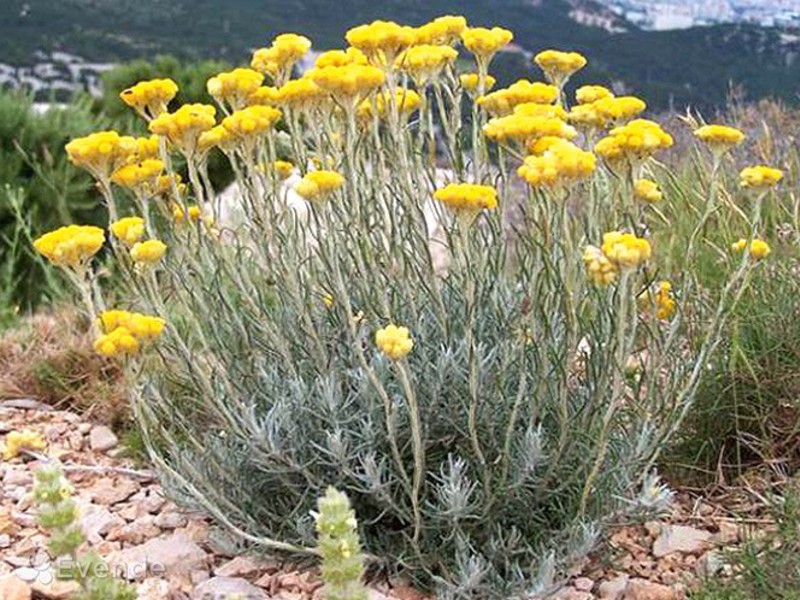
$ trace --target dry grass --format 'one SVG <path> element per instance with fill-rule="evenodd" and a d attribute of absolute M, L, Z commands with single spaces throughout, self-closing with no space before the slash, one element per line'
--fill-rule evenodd
<path fill-rule="evenodd" d="M 24 318 L 16 327 L 0 335 L 0 399 L 19 398 L 31 398 L 58 408 L 70 408 L 84 413 L 94 420 L 116 425 L 122 424 L 127 415 L 124 380 L 120 369 L 111 362 L 96 355 L 92 350 L 92 339 L 86 323 L 74 310 L 62 308 Z"/>

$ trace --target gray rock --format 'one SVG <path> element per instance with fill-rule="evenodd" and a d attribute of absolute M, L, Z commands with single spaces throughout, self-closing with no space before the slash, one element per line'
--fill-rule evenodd
<path fill-rule="evenodd" d="M 114 528 L 125 524 L 124 520 L 118 516 L 113 514 L 105 506 L 89 504 L 81 507 L 81 515 L 80 526 L 87 540 L 92 544 L 96 544 L 103 540 L 101 538 Z"/>
<path fill-rule="evenodd" d="M 202 583 L 196 587 L 191 596 L 192 600 L 224 600 L 230 596 L 236 595 L 247 600 L 268 600 L 268 597 L 264 591 L 241 578 L 219 577 L 214 577 Z"/>
<path fill-rule="evenodd" d="M 105 426 L 99 425 L 92 428 L 89 435 L 90 441 L 90 446 L 92 450 L 100 452 L 105 452 L 114 448 L 118 445 L 119 441 L 118 437 L 114 434 L 112 430 Z"/>
<path fill-rule="evenodd" d="M 677 525 L 668 525 L 663 527 L 662 532 L 653 544 L 653 555 L 658 559 L 673 553 L 691 554 L 698 555 L 710 548 L 711 534 L 706 531 L 687 526 Z"/>
<path fill-rule="evenodd" d="M 110 554 L 107 558 L 115 573 L 119 573 L 129 580 L 141 580 L 151 576 L 158 577 L 166 575 L 187 574 L 193 571 L 207 566 L 208 557 L 204 551 L 184 533 L 175 533 L 168 537 L 153 539 L 143 544 Z"/>
<path fill-rule="evenodd" d="M 629 579 L 628 575 L 622 575 L 600 584 L 598 588 L 599 596 L 600 600 L 621 600 L 627 586 Z"/>

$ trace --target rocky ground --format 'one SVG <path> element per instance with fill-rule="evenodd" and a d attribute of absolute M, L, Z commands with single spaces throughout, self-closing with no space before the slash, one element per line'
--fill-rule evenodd
<path fill-rule="evenodd" d="M 0 401 L 0 441 L 8 431 L 30 428 L 43 433 L 49 445 L 46 455 L 58 458 L 66 467 L 81 509 L 81 518 L 88 545 L 105 558 L 111 568 L 136 583 L 140 600 L 194 599 L 223 599 L 236 593 L 247 599 L 306 600 L 321 598 L 321 582 L 313 570 L 300 571 L 278 563 L 248 557 L 227 555 L 212 544 L 209 525 L 201 516 L 182 512 L 166 498 L 151 472 L 136 470 L 123 458 L 119 441 L 109 428 L 84 421 L 78 414 L 53 410 L 28 400 L 24 401 Z M 719 548 L 737 543 L 743 526 L 709 505 L 684 498 L 677 502 L 670 518 L 640 526 L 619 527 L 610 538 L 610 547 L 580 568 L 568 586 L 557 595 L 558 600 L 680 600 L 699 578 L 725 571 Z M 56 581 L 46 547 L 46 537 L 37 526 L 30 493 L 37 461 L 17 459 L 0 464 L 0 600 L 63 599 L 74 591 L 73 584 Z M 422 596 L 408 586 L 397 583 L 371 589 L 372 600 L 423 600 Z"/>

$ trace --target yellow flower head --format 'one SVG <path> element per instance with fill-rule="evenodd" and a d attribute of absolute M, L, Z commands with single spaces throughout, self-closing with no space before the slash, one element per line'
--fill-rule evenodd
<path fill-rule="evenodd" d="M 557 137 L 568 140 L 572 139 L 577 136 L 577 131 L 559 118 L 544 116 L 530 116 L 523 114 L 516 113 L 507 116 L 491 119 L 483 128 L 484 135 L 493 140 L 500 143 L 519 142 L 526 145 L 536 138 L 543 137 Z"/>
<path fill-rule="evenodd" d="M 272 107 L 256 105 L 248 107 L 237 111 L 224 119 L 221 124 L 224 129 L 235 139 L 249 142 L 263 135 L 271 129 L 276 121 L 281 117 L 281 111 Z"/>
<path fill-rule="evenodd" d="M 202 132 L 199 136 L 197 141 L 196 148 L 197 152 L 203 155 L 215 147 L 220 149 L 225 152 L 232 151 L 236 146 L 236 140 L 233 134 L 221 124 L 213 127 L 207 131 Z"/>
<path fill-rule="evenodd" d="M 462 86 L 470 95 L 480 94 L 484 94 L 493 88 L 496 83 L 496 79 L 490 75 L 486 75 L 483 82 L 483 90 L 480 89 L 480 75 L 477 73 L 466 73 L 460 75 L 459 79 Z"/>
<path fill-rule="evenodd" d="M 595 155 L 579 148 L 570 142 L 562 140 L 558 142 L 550 142 L 548 149 L 538 156 L 528 156 L 518 170 L 518 174 L 532 187 L 553 189 L 567 187 L 590 176 L 596 169 L 596 159 Z"/>
<path fill-rule="evenodd" d="M 355 104 L 382 85 L 386 77 L 382 70 L 374 66 L 351 64 L 337 67 L 331 66 L 313 70 L 308 75 L 317 85 L 338 99 L 340 103 L 355 108 Z"/>
<path fill-rule="evenodd" d="M 446 66 L 453 63 L 458 56 L 457 50 L 447 45 L 419 45 L 407 49 L 396 58 L 395 65 L 398 69 L 409 74 L 419 88 L 422 88 L 437 78 Z"/>
<path fill-rule="evenodd" d="M 764 166 L 754 166 L 743 169 L 740 174 L 740 185 L 743 187 L 761 190 L 770 188 L 775 186 L 782 180 L 784 175 L 781 170 Z"/>
<path fill-rule="evenodd" d="M 555 86 L 540 82 L 532 82 L 525 80 L 520 80 L 507 88 L 499 90 L 478 98 L 477 102 L 479 106 L 494 116 L 504 116 L 512 113 L 517 105 L 528 103 L 541 104 L 551 104 L 558 98 L 558 91 Z"/>
<path fill-rule="evenodd" d="M 261 105 L 277 107 L 279 98 L 278 88 L 271 86 L 262 86 L 257 89 L 248 97 L 247 104 L 248 106 Z"/>
<path fill-rule="evenodd" d="M 604 234 L 601 249 L 602 253 L 620 270 L 631 269 L 635 268 L 647 261 L 651 256 L 651 245 L 647 240 L 638 237 L 633 234 L 616 231 Z"/>
<path fill-rule="evenodd" d="M 263 83 L 264 75 L 252 69 L 244 68 L 237 68 L 229 72 L 221 73 L 209 79 L 207 83 L 207 91 L 218 103 L 229 106 L 234 110 L 242 108 L 248 104 L 250 98 L 259 88 Z"/>
<path fill-rule="evenodd" d="M 646 110 L 647 106 L 643 100 L 634 96 L 629 96 L 613 97 L 600 98 L 591 105 L 600 117 L 605 121 L 620 122 L 626 121 L 640 114 Z"/>
<path fill-rule="evenodd" d="M 400 360 L 410 353 L 414 344 L 408 328 L 391 324 L 376 331 L 375 340 L 376 344 L 382 354 L 393 360 Z"/>
<path fill-rule="evenodd" d="M 272 164 L 274 171 L 278 174 L 279 179 L 284 180 L 291 176 L 294 171 L 294 166 L 291 162 L 282 160 L 277 160 Z"/>
<path fill-rule="evenodd" d="M 45 234 L 34 241 L 34 248 L 56 266 L 75 268 L 84 268 L 91 259 L 103 246 L 105 239 L 105 233 L 101 228 L 93 226 L 68 225 Z"/>
<path fill-rule="evenodd" d="M 597 85 L 586 85 L 577 89 L 576 94 L 576 99 L 579 105 L 591 104 L 599 100 L 607 98 L 613 98 L 614 94 L 610 90 L 603 86 Z"/>
<path fill-rule="evenodd" d="M 597 108 L 596 103 L 591 103 L 587 104 L 581 104 L 571 107 L 566 119 L 573 125 L 580 129 L 591 130 L 603 128 L 607 124 L 607 119 Z"/>
<path fill-rule="evenodd" d="M 163 113 L 150 122 L 149 127 L 151 132 L 166 138 L 188 156 L 195 152 L 199 136 L 204 132 L 210 130 L 216 123 L 215 118 L 216 110 L 213 106 L 202 104 L 185 104 L 173 113 Z"/>
<path fill-rule="evenodd" d="M 160 114 L 167 111 L 167 106 L 175 97 L 178 91 L 178 85 L 170 79 L 155 79 L 148 81 L 143 81 L 121 92 L 120 97 L 124 103 L 133 108 L 142 116 L 148 120 L 155 118 Z"/>
<path fill-rule="evenodd" d="M 635 198 L 647 203 L 655 203 L 663 199 L 663 194 L 657 183 L 648 179 L 638 179 L 634 185 L 634 194 Z"/>
<path fill-rule="evenodd" d="M 585 249 L 582 257 L 588 277 L 598 286 L 605 286 L 614 282 L 617 278 L 619 271 L 615 264 L 609 260 L 599 248 L 589 245 Z"/>
<path fill-rule="evenodd" d="M 74 165 L 87 170 L 98 180 L 107 181 L 113 172 L 128 162 L 138 149 L 138 145 L 135 138 L 128 136 L 120 136 L 116 131 L 101 131 L 70 141 L 65 147 L 69 159 Z"/>
<path fill-rule="evenodd" d="M 131 258 L 135 263 L 144 264 L 155 264 L 166 254 L 167 246 L 161 241 L 156 239 L 153 239 L 142 242 L 138 242 L 134 244 L 130 251 Z"/>
<path fill-rule="evenodd" d="M 35 451 L 42 451 L 46 449 L 46 443 L 43 436 L 39 433 L 29 429 L 21 431 L 11 431 L 6 436 L 5 445 L 3 449 L 3 460 L 7 461 L 17 457 L 23 449 Z"/>
<path fill-rule="evenodd" d="M 109 229 L 114 237 L 126 245 L 131 246 L 142 239 L 145 232 L 145 222 L 143 218 L 136 216 L 131 217 L 124 217 L 110 224 Z"/>
<path fill-rule="evenodd" d="M 419 27 L 414 30 L 415 37 L 414 44 L 419 45 L 429 44 L 434 45 L 454 45 L 460 41 L 461 35 L 467 28 L 467 21 L 465 17 L 448 15 L 436 18 L 436 19 Z"/>
<path fill-rule="evenodd" d="M 276 105 L 291 108 L 302 110 L 308 110 L 320 106 L 324 103 L 329 100 L 329 93 L 318 86 L 314 81 L 309 78 L 304 77 L 302 78 L 288 81 L 281 87 L 277 91 Z"/>
<path fill-rule="evenodd" d="M 548 80 L 557 85 L 562 86 L 570 76 L 584 67 L 587 62 L 586 58 L 582 55 L 576 52 L 566 52 L 555 50 L 545 50 L 535 56 L 534 61 L 543 71 Z"/>
<path fill-rule="evenodd" d="M 112 182 L 124 188 L 146 192 L 155 182 L 162 173 L 165 167 L 164 163 L 160 160 L 156 159 L 148 159 L 137 163 L 125 165 L 114 172 L 111 177 Z"/>
<path fill-rule="evenodd" d="M 656 316 L 660 320 L 669 320 L 673 315 L 677 306 L 673 292 L 672 284 L 665 280 L 660 282 L 651 289 L 647 289 L 639 295 L 638 302 L 640 309 L 644 311 L 654 311 Z"/>
<path fill-rule="evenodd" d="M 476 213 L 485 209 L 495 209 L 498 203 L 498 195 L 495 187 L 468 183 L 452 183 L 434 192 L 434 198 L 443 203 L 456 212 Z"/>
<path fill-rule="evenodd" d="M 344 50 L 330 50 L 325 52 L 318 56 L 314 64 L 314 68 L 322 68 L 330 66 L 343 66 L 351 64 L 359 64 L 364 65 L 368 64 L 368 59 L 361 50 L 353 47 L 349 47 Z"/>
<path fill-rule="evenodd" d="M 374 66 L 390 66 L 394 64 L 395 60 L 400 53 L 415 43 L 415 32 L 413 28 L 406 26 L 402 26 L 394 22 L 378 20 L 368 24 L 358 26 L 347 31 L 345 38 L 350 45 L 360 50 Z"/>
<path fill-rule="evenodd" d="M 151 159 L 158 159 L 160 151 L 159 146 L 159 138 L 156 134 L 151 136 L 134 138 L 135 145 L 135 149 L 128 159 L 130 163 L 137 163 Z"/>
<path fill-rule="evenodd" d="M 370 120 L 376 113 L 379 118 L 384 118 L 389 115 L 391 104 L 391 97 L 389 91 L 385 91 L 362 101 L 358 108 L 358 115 L 361 120 Z M 406 118 L 421 106 L 421 97 L 416 91 L 405 88 L 396 88 L 394 105 L 398 113 L 401 117 Z"/>
<path fill-rule="evenodd" d="M 499 27 L 495 27 L 491 29 L 476 27 L 474 28 L 468 28 L 461 33 L 461 38 L 465 48 L 475 56 L 477 61 L 485 66 L 487 66 L 497 52 L 510 43 L 513 39 L 513 32 Z"/>
<path fill-rule="evenodd" d="M 319 202 L 328 198 L 332 193 L 341 188 L 344 184 L 345 180 L 343 176 L 337 172 L 328 170 L 318 170 L 307 173 L 295 186 L 295 191 L 301 196 L 307 200 L 314 202 Z"/>
<path fill-rule="evenodd" d="M 187 206 L 185 209 L 179 205 L 174 205 L 172 209 L 173 218 L 177 223 L 181 223 L 188 219 L 188 221 L 193 222 L 199 221 L 203 214 L 201 207 L 195 205 Z"/>
<path fill-rule="evenodd" d="M 284 33 L 276 37 L 268 48 L 262 48 L 255 51 L 251 61 L 251 67 L 256 70 L 269 75 L 274 78 L 282 78 L 289 75 L 294 64 L 310 50 L 312 44 L 310 40 L 304 36 L 292 33 Z"/>
<path fill-rule="evenodd" d="M 751 241 L 748 254 L 754 260 L 761 260 L 767 257 L 771 252 L 770 246 L 763 240 L 756 238 Z M 742 238 L 735 243 L 731 245 L 731 250 L 734 252 L 743 252 L 747 247 L 747 240 Z"/>
<path fill-rule="evenodd" d="M 595 148 L 596 152 L 600 155 L 612 166 L 621 161 L 627 161 L 631 163 L 639 163 L 649 158 L 659 150 L 668 148 L 673 145 L 673 138 L 668 134 L 655 122 L 643 119 L 638 119 L 612 130 L 609 135 L 598 142 Z"/>
<path fill-rule="evenodd" d="M 706 125 L 698 128 L 694 132 L 694 136 L 701 141 L 705 143 L 716 153 L 723 153 L 742 143 L 746 137 L 744 133 L 738 129 L 732 127 L 721 125 Z"/>
<path fill-rule="evenodd" d="M 94 343 L 95 352 L 108 357 L 136 354 L 142 344 L 156 339 L 162 334 L 166 324 L 165 320 L 161 318 L 122 310 L 108 310 L 100 314 L 98 319 L 102 333 Z"/>

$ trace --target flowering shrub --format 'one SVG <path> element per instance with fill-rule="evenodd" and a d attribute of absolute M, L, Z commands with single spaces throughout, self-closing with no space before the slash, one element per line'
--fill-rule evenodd
<path fill-rule="evenodd" d="M 311 45 L 304 37 L 288 33 L 254 54 L 250 69 L 238 69 L 210 79 L 208 88 L 220 106 L 186 105 L 168 113 L 165 96 L 128 98 L 158 137 L 158 167 L 142 178 L 166 183 L 130 188 L 127 168 L 142 161 L 132 138 L 105 133 L 70 143 L 74 162 L 94 173 L 111 208 L 128 192 L 141 220 L 113 219 L 111 242 L 117 266 L 129 277 L 119 299 L 132 311 L 105 308 L 90 261 L 97 248 L 72 233 L 55 236 L 76 260 L 52 260 L 67 268 L 97 322 L 97 351 L 123 362 L 134 379 L 133 407 L 153 459 L 174 492 L 244 538 L 271 551 L 314 553 L 313 503 L 330 484 L 346 493 L 360 518 L 365 548 L 373 560 L 388 560 L 449 597 L 497 598 L 548 589 L 569 562 L 589 552 L 608 523 L 626 514 L 657 510 L 668 497 L 651 467 L 691 404 L 701 374 L 720 339 L 720 331 L 749 274 L 770 251 L 760 239 L 760 208 L 780 177 L 763 169 L 742 174 L 743 215 L 741 255 L 725 253 L 726 286 L 710 300 L 690 268 L 663 272 L 655 239 L 664 225 L 655 206 L 664 201 L 653 157 L 674 143 L 659 124 L 639 117 L 646 104 L 597 86 L 583 87 L 573 108 L 563 86 L 587 61 L 578 54 L 549 50 L 535 57 L 548 82 L 520 82 L 489 94 L 491 58 L 514 37 L 504 29 L 469 28 L 461 17 L 446 17 L 417 28 L 379 21 L 347 32 L 350 49 L 325 53 L 300 79 L 290 79 L 293 66 Z M 224 152 L 236 173 L 241 196 L 237 207 L 219 206 L 204 171 L 210 152 Z M 685 246 L 686 265 L 691 265 L 720 201 L 721 181 L 713 178 Z M 699 135 L 699 157 L 715 176 L 737 135 Z M 459 39 L 476 60 L 472 73 L 458 73 L 454 56 Z M 275 124 L 281 118 L 289 131 L 291 156 L 277 155 Z M 170 166 L 176 153 L 186 159 L 188 188 Z M 702 323 L 703 338 L 689 336 L 695 324 Z"/>

